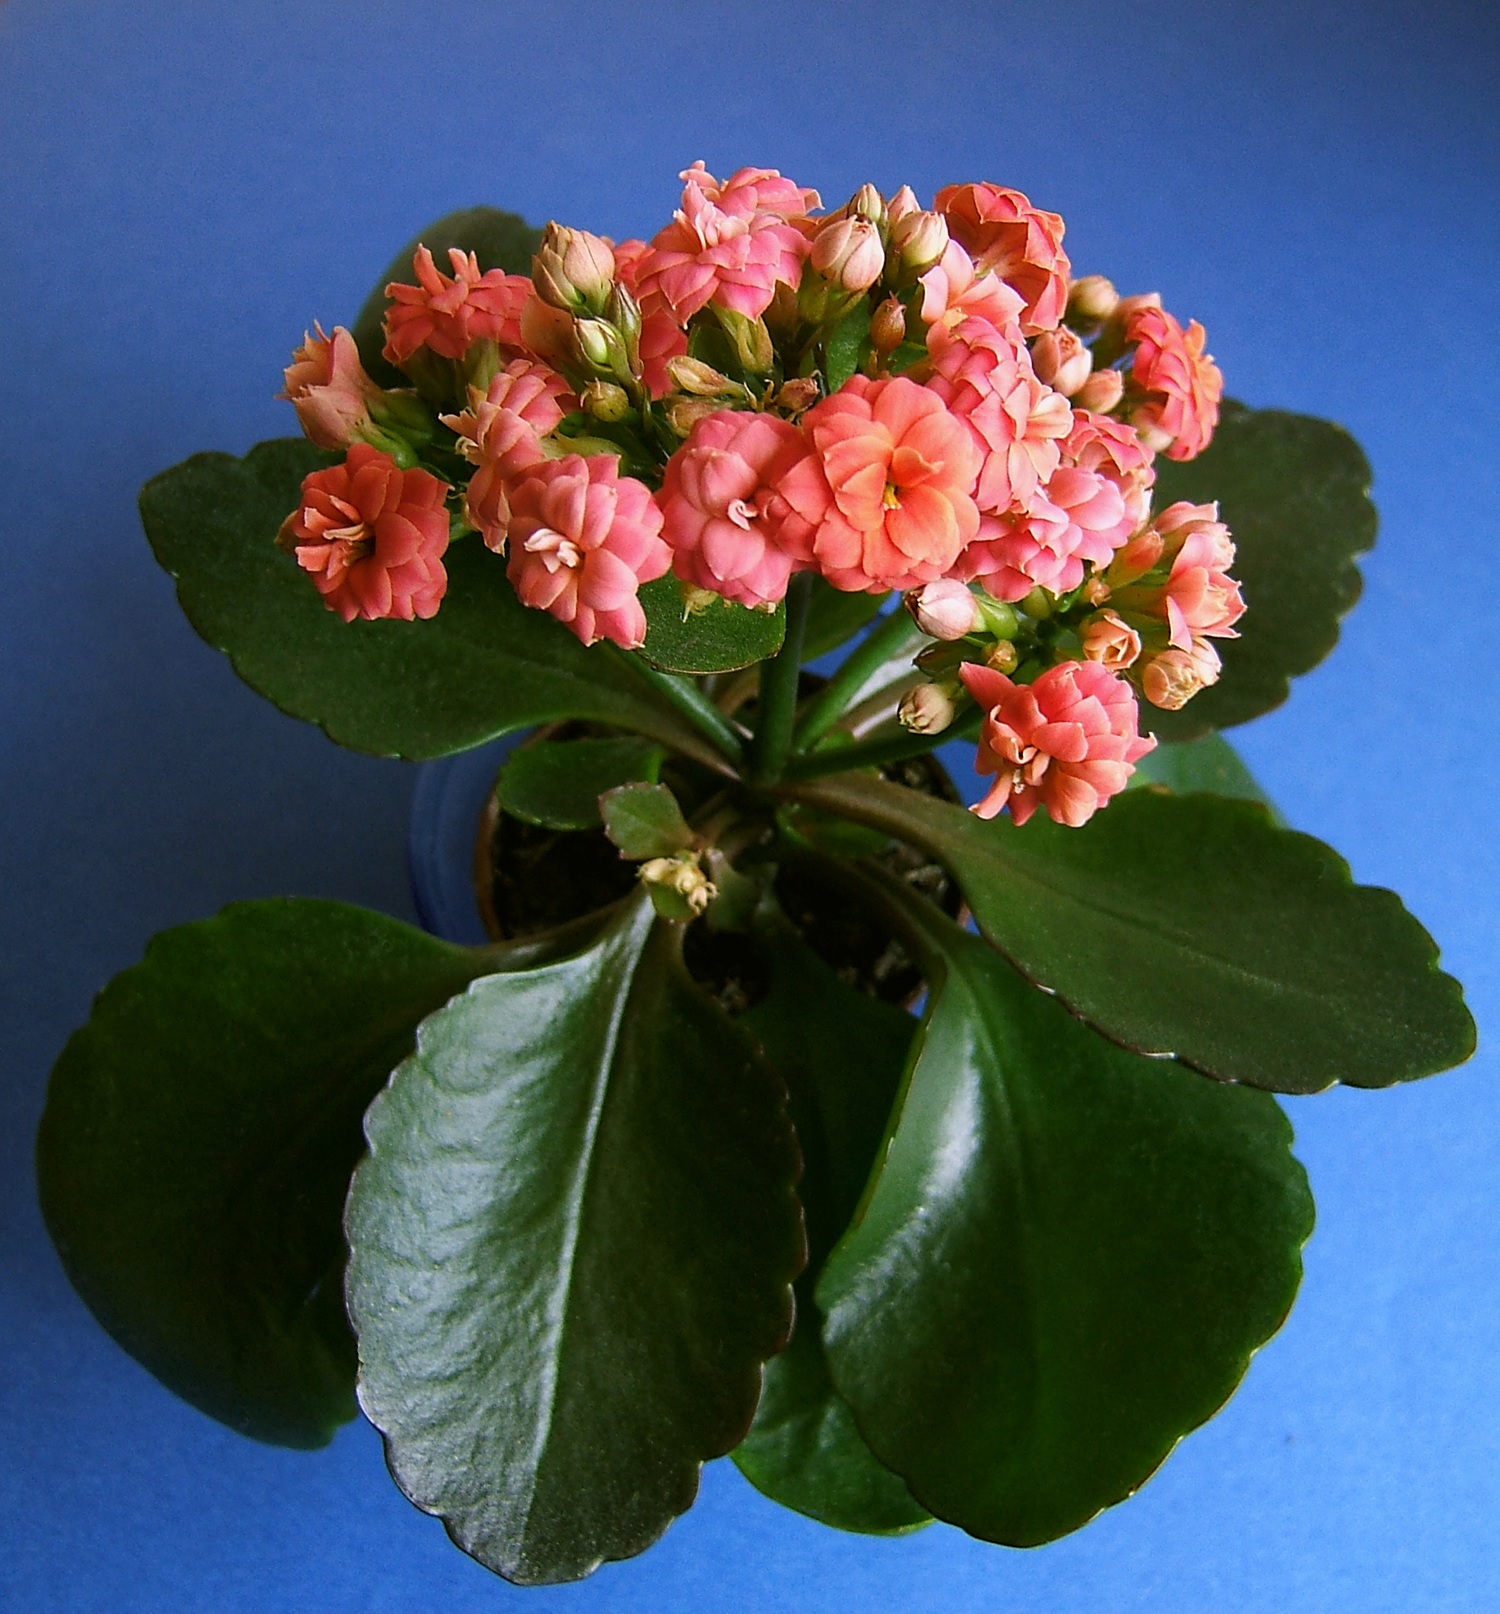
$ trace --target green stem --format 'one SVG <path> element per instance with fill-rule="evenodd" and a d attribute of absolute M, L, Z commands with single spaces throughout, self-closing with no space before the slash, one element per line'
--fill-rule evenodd
<path fill-rule="evenodd" d="M 743 763 L 745 754 L 743 740 L 740 733 L 691 679 L 659 671 L 637 656 L 612 646 L 616 654 L 669 705 L 713 743 L 717 751 L 738 767 Z"/>
<path fill-rule="evenodd" d="M 752 759 L 752 776 L 760 783 L 772 783 L 782 776 L 790 749 L 796 709 L 803 642 L 814 574 L 804 571 L 793 578 L 786 597 L 786 628 L 783 644 L 777 655 L 762 663 Z"/>
<path fill-rule="evenodd" d="M 832 746 L 794 759 L 787 769 L 787 777 L 798 782 L 906 760 L 922 755 L 951 740 L 972 738 L 977 732 L 977 720 L 980 714 L 976 711 L 938 734 L 919 734 L 907 731 L 875 737 L 847 745 Z"/>
<path fill-rule="evenodd" d="M 798 751 L 806 750 L 826 733 L 844 712 L 867 680 L 879 667 L 896 657 L 908 644 L 914 649 L 924 637 L 904 610 L 898 607 L 877 623 L 812 700 L 796 729 L 794 744 Z"/>

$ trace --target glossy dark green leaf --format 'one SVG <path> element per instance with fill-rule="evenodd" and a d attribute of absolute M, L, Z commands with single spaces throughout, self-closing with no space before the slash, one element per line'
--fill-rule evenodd
<path fill-rule="evenodd" d="M 354 1354 L 340 1292 L 345 1253 L 339 1218 L 361 1146 L 363 1110 L 411 1048 L 416 1024 L 494 963 L 491 952 L 453 947 L 384 916 L 332 902 L 284 900 L 241 905 L 155 937 L 141 962 L 110 982 L 56 1064 L 37 1148 L 43 1214 L 71 1279 L 105 1328 L 168 1387 L 210 1415 L 257 1439 L 304 1447 L 321 1445 L 354 1413 Z"/>
<path fill-rule="evenodd" d="M 634 898 L 584 953 L 541 969 L 486 979 L 422 1024 L 416 1053 L 399 1068 L 366 1120 L 371 1153 L 356 1174 L 346 1215 L 351 1254 L 347 1294 L 361 1349 L 360 1403 L 385 1436 L 393 1475 L 416 1504 L 441 1516 L 458 1545 L 506 1578 L 527 1584 L 571 1579 L 646 1548 L 694 1498 L 701 1462 L 731 1450 L 751 1423 L 764 1360 L 784 1345 L 792 1321 L 791 1284 L 804 1260 L 795 1141 L 784 1111 L 784 1089 L 750 1043 L 681 970 L 679 929 L 655 922 L 644 899 Z"/>
<path fill-rule="evenodd" d="M 871 309 L 868 299 L 862 299 L 835 326 L 825 341 L 827 391 L 832 394 L 845 384 L 858 370 L 865 341 L 868 335 L 871 321 Z"/>
<path fill-rule="evenodd" d="M 772 969 L 770 991 L 742 1018 L 789 1087 L 792 1116 L 805 1163 L 800 1189 L 807 1220 L 810 1263 L 797 1285 L 797 1320 L 791 1344 L 767 1364 L 762 1399 L 750 1432 L 732 1456 L 756 1488 L 778 1502 L 841 1529 L 871 1533 L 906 1532 L 929 1521 L 926 1511 L 914 1503 L 903 1482 L 875 1459 L 857 1431 L 850 1408 L 835 1392 L 826 1366 L 814 1289 L 823 1261 L 847 1226 L 875 1161 L 915 1030 L 913 1017 L 842 982 L 789 927 L 777 927 L 766 939 Z"/>
<path fill-rule="evenodd" d="M 671 790 L 660 784 L 635 783 L 620 786 L 603 793 L 597 805 L 606 833 L 625 858 L 639 860 L 669 856 L 686 848 L 692 843 L 693 835 Z"/>
<path fill-rule="evenodd" d="M 1259 802 L 1269 808 L 1277 818 L 1275 806 L 1258 784 L 1233 747 L 1216 732 L 1194 740 L 1159 744 L 1138 763 L 1127 788 L 1158 788 L 1175 794 L 1208 793 Z"/>
<path fill-rule="evenodd" d="M 678 581 L 670 575 L 643 586 L 639 594 L 647 619 L 647 637 L 640 653 L 651 664 L 667 672 L 705 674 L 737 670 L 772 656 L 780 649 L 785 633 L 785 604 L 779 604 L 774 612 L 756 611 L 721 598 L 689 614 Z"/>
<path fill-rule="evenodd" d="M 242 461 L 221 453 L 198 454 L 149 482 L 141 493 L 142 519 L 158 560 L 176 580 L 179 602 L 199 635 L 226 654 L 242 678 L 286 713 L 315 722 L 340 744 L 371 753 L 421 759 L 460 751 L 517 728 L 567 717 L 585 718 L 649 735 L 670 745 L 702 750 L 695 732 L 663 707 L 604 644 L 587 649 L 548 614 L 522 607 L 506 577 L 504 563 L 471 537 L 448 550 L 449 591 L 438 616 L 426 622 L 344 622 L 327 608 L 295 561 L 273 544 L 278 528 L 298 499 L 302 477 L 330 459 L 300 438 L 260 443 Z"/>
<path fill-rule="evenodd" d="M 1173 714 L 1142 704 L 1143 722 L 1165 736 L 1181 740 L 1246 721 L 1281 704 L 1288 696 L 1290 678 L 1314 668 L 1336 644 L 1341 619 L 1358 599 L 1362 583 L 1354 559 L 1373 545 L 1378 520 L 1369 496 L 1371 470 L 1359 446 L 1343 429 L 1327 421 L 1275 410 L 1255 411 L 1228 404 L 1210 447 L 1195 460 L 1181 464 L 1159 458 L 1154 507 L 1159 510 L 1180 499 L 1202 504 L 1216 500 L 1238 548 L 1233 574 L 1241 581 L 1247 608 L 1237 639 L 1216 641 L 1224 664 L 1220 681 Z"/>
<path fill-rule="evenodd" d="M 1290 1153 L 1291 1127 L 1271 1096 L 1207 1083 L 1170 1064 L 1115 1049 L 1018 976 L 986 945 L 909 897 L 903 899 L 925 936 L 931 999 L 891 1137 L 857 1222 L 828 1261 L 818 1289 L 832 1374 L 871 1446 L 935 1515 L 986 1539 L 1024 1547 L 1061 1536 L 1136 1490 L 1183 1435 L 1210 1417 L 1234 1391 L 1254 1351 L 1280 1326 L 1295 1296 L 1313 1209 L 1304 1173 Z"/>
<path fill-rule="evenodd" d="M 486 206 L 452 212 L 430 224 L 397 253 L 375 284 L 352 328 L 365 370 L 384 386 L 403 386 L 407 384 L 401 373 L 383 359 L 383 320 L 387 303 L 385 288 L 391 282 L 414 284 L 413 258 L 420 244 L 426 244 L 443 274 L 452 274 L 447 249 L 455 247 L 475 254 L 482 272 L 498 268 L 508 273 L 530 275 L 532 259 L 540 243 L 541 231 L 514 214 Z"/>
<path fill-rule="evenodd" d="M 878 614 L 886 596 L 861 592 L 846 592 L 835 588 L 820 577 L 813 580 L 804 635 L 803 655 L 805 660 L 812 660 L 846 642 Z"/>
<path fill-rule="evenodd" d="M 921 846 L 945 863 L 961 884 L 981 931 L 1026 975 L 1112 1039 L 1141 1052 L 1173 1055 L 1210 1075 L 1282 1092 L 1309 1093 L 1335 1083 L 1377 1088 L 1449 1068 L 1472 1054 L 1476 1034 L 1457 982 L 1439 970 L 1433 940 L 1389 890 L 1355 885 L 1338 854 L 1313 838 L 1281 828 L 1256 804 L 1208 795 L 1127 791 L 1078 830 L 1056 825 L 1040 813 L 1019 830 L 1007 818 L 986 822 L 961 809 L 874 778 L 850 774 L 797 789 L 801 798 Z"/>
<path fill-rule="evenodd" d="M 497 779 L 496 794 L 502 808 L 512 816 L 543 827 L 565 830 L 597 829 L 601 822 L 598 797 L 606 791 L 629 781 L 656 782 L 665 753 L 662 748 L 642 739 L 624 737 L 535 742 L 519 748 L 504 765 Z"/>

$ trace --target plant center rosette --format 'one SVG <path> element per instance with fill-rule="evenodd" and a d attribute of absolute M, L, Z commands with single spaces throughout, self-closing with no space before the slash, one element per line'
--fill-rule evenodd
<path fill-rule="evenodd" d="M 439 221 L 403 254 L 353 326 L 306 338 L 285 378 L 306 438 L 191 459 L 147 485 L 142 517 L 192 622 L 254 688 L 352 748 L 421 760 L 536 728 L 498 778 L 494 946 L 461 949 L 364 910 L 326 902 L 249 903 L 166 934 L 106 990 L 58 1062 L 38 1150 L 44 1210 L 71 1277 L 107 1328 L 174 1391 L 256 1438 L 316 1446 L 359 1406 L 383 1433 L 397 1483 L 476 1558 L 515 1582 L 564 1581 L 647 1547 L 693 1499 L 702 1462 L 727 1453 L 768 1496 L 843 1529 L 892 1534 L 939 1519 L 1011 1546 L 1053 1540 L 1130 1494 L 1230 1393 L 1293 1302 L 1312 1204 L 1277 1095 L 1404 1082 L 1466 1058 L 1474 1027 L 1428 936 L 1390 892 L 1356 886 L 1333 851 L 1283 826 L 1218 730 L 1268 711 L 1332 646 L 1374 531 L 1364 456 L 1336 426 L 1227 402 L 1201 326 L 1070 268 L 1061 219 L 995 183 L 945 186 L 930 205 L 866 185 L 837 210 L 770 169 L 718 179 L 694 165 L 673 218 L 647 243 L 475 210 Z M 953 739 L 971 744 L 980 800 L 965 812 L 930 753 Z"/>

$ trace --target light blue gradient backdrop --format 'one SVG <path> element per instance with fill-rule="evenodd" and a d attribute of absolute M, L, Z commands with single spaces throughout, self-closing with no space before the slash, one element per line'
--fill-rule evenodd
<path fill-rule="evenodd" d="M 0 222 L 7 313 L 0 323 L 0 461 L 4 467 L 0 886 L 7 929 L 0 992 L 0 1606 L 33 1614 L 335 1614 L 491 1610 L 974 1611 L 1408 1614 L 1493 1607 L 1500 1598 L 1499 1173 L 1494 1058 L 1403 1092 L 1334 1094 L 1289 1105 L 1321 1207 L 1301 1301 L 1225 1413 L 1176 1452 L 1142 1494 L 1067 1542 L 1020 1555 L 941 1529 L 892 1543 L 841 1537 L 765 1503 L 724 1463 L 706 1472 L 702 1501 L 648 1556 L 561 1591 L 515 1592 L 466 1560 L 392 1488 L 366 1426 L 310 1457 L 244 1443 L 168 1396 L 97 1328 L 64 1281 L 35 1212 L 29 1148 L 49 1063 L 105 978 L 137 959 L 149 934 L 237 899 L 285 893 L 339 897 L 410 915 L 401 857 L 411 771 L 343 753 L 253 696 L 189 630 L 138 531 L 133 497 L 143 479 L 200 447 L 235 451 L 294 428 L 278 372 L 307 324 L 348 320 L 392 250 L 431 217 L 481 200 L 618 234 L 649 233 L 673 208 L 678 168 L 776 165 L 836 202 L 867 177 L 886 188 L 992 177 L 1065 214 L 1073 261 L 1202 320 L 1237 397 L 1339 418 L 1374 462 L 1383 533 L 1340 652 L 1239 740 L 1292 822 L 1341 848 L 1362 880 L 1395 885 L 1440 940 L 1484 1027 L 1496 1024 L 1497 380 L 1497 21 L 1490 4 L 1331 0 L 1245 4 L 509 4 L 504 0 L 252 0 L 244 5 L 11 0 L 0 9 Z"/>

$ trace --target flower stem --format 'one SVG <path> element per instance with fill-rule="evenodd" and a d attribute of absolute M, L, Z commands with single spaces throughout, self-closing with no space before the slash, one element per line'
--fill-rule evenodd
<path fill-rule="evenodd" d="M 725 717 L 692 679 L 660 671 L 636 655 L 611 647 L 625 663 L 676 711 L 695 727 L 726 757 L 737 767 L 743 764 L 745 753 L 741 732 Z"/>
<path fill-rule="evenodd" d="M 914 651 L 924 637 L 905 611 L 898 607 L 877 623 L 812 700 L 796 729 L 794 744 L 797 751 L 804 751 L 819 739 L 833 726 L 872 674 L 883 664 L 899 655 L 909 645 Z"/>
<path fill-rule="evenodd" d="M 920 734 L 906 731 L 878 736 L 848 745 L 831 746 L 811 754 L 794 757 L 786 771 L 788 779 L 800 781 L 897 762 L 922 755 L 951 740 L 972 738 L 977 732 L 979 713 L 974 711 L 944 731 L 934 734 Z"/>
<path fill-rule="evenodd" d="M 758 783 L 773 783 L 782 776 L 790 749 L 796 709 L 803 642 L 814 574 L 804 571 L 793 578 L 786 597 L 786 629 L 783 644 L 777 655 L 762 663 L 755 735 L 752 744 L 752 775 Z"/>

